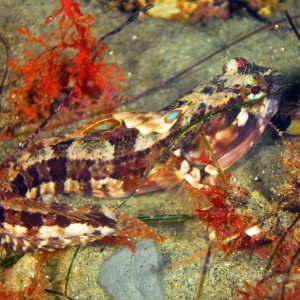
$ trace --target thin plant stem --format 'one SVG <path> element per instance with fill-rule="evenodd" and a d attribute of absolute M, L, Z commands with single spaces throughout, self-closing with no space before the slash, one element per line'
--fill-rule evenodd
<path fill-rule="evenodd" d="M 210 259 L 211 255 L 212 246 L 211 242 L 208 247 L 206 256 L 204 264 L 202 271 L 201 277 L 199 283 L 196 298 L 196 300 L 200 300 L 202 298 L 203 292 L 203 288 L 206 278 L 206 276 Z"/>
<path fill-rule="evenodd" d="M 0 36 L 0 41 L 3 45 L 5 49 L 5 51 L 6 61 L 7 63 L 9 61 L 9 54 L 8 47 L 4 39 Z M 4 74 L 0 84 L 0 94 L 7 76 L 8 72 L 8 66 L 6 62 L 6 64 L 5 67 L 5 69 Z"/>
<path fill-rule="evenodd" d="M 74 299 L 68 296 L 65 296 L 63 293 L 49 289 L 45 288 L 44 291 L 46 291 L 46 292 L 61 296 L 62 296 L 69 300 L 74 300 Z"/>
<path fill-rule="evenodd" d="M 270 269 L 272 265 L 274 258 L 277 253 L 280 246 L 286 237 L 290 230 L 290 229 L 294 227 L 299 220 L 300 218 L 300 214 L 297 215 L 297 216 L 291 224 L 286 230 L 283 234 L 278 242 L 275 247 L 272 253 L 268 262 L 264 273 L 266 274 Z"/>
<path fill-rule="evenodd" d="M 71 262 L 70 264 L 66 278 L 65 287 L 64 293 L 64 297 L 67 297 L 67 292 L 69 280 L 71 271 L 77 255 L 80 249 L 80 246 L 78 246 L 75 251 Z"/>
<path fill-rule="evenodd" d="M 296 26 L 293 21 L 291 16 L 289 14 L 287 10 L 284 11 L 284 12 L 289 23 L 296 36 L 299 41 L 300 41 L 300 36 L 299 31 L 298 31 Z"/>
<path fill-rule="evenodd" d="M 212 160 L 214 167 L 218 168 L 217 169 L 219 178 L 222 184 L 222 190 L 226 190 L 227 189 L 229 185 L 227 181 L 223 171 L 219 164 L 215 154 L 204 132 L 200 132 L 202 133 L 200 134 L 203 142 L 210 155 L 210 157 Z"/>
<path fill-rule="evenodd" d="M 137 11 L 128 19 L 122 24 L 115 29 L 106 34 L 97 41 L 97 43 L 92 50 L 90 54 L 90 55 L 92 58 L 93 63 L 97 57 L 97 55 L 95 55 L 95 53 L 100 46 L 102 42 L 110 36 L 114 35 L 119 32 L 121 31 L 128 26 L 128 25 L 136 20 L 140 14 L 140 13 L 144 13 L 144 14 L 149 10 L 155 6 L 152 4 L 148 4 L 147 6 Z"/>
<path fill-rule="evenodd" d="M 138 217 L 138 219 L 144 222 L 152 222 L 163 221 L 188 220 L 192 220 L 196 219 L 196 215 L 182 214 L 162 214 L 164 215 L 159 215 L 152 217 L 148 216 L 144 216 Z"/>

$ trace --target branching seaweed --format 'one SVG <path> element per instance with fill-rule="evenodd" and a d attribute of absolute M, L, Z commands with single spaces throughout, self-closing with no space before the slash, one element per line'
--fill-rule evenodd
<path fill-rule="evenodd" d="M 150 4 L 145 7 L 145 8 L 141 9 L 136 12 L 128 19 L 122 24 L 113 30 L 109 32 L 100 38 L 91 50 L 87 57 L 82 61 L 82 66 L 86 66 L 89 60 L 94 63 L 97 58 L 98 52 L 101 50 L 100 47 L 104 42 L 107 38 L 121 31 L 128 26 L 128 25 L 136 20 L 140 13 L 145 13 L 154 6 Z M 18 151 L 23 151 L 38 134 L 49 122 L 51 120 L 56 116 L 58 112 L 70 102 L 73 94 L 73 88 L 70 88 L 67 92 L 62 95 L 61 99 L 58 99 L 56 107 L 53 110 L 43 121 L 37 128 L 25 141 L 19 148 Z M 111 107 L 107 106 L 108 110 L 115 108 L 115 106 Z M 72 83 L 74 88 L 76 81 Z"/>
<path fill-rule="evenodd" d="M 117 71 L 117 65 L 110 65 L 103 62 L 103 54 L 108 48 L 103 42 L 108 35 L 104 36 L 98 43 L 91 33 L 93 18 L 90 14 L 83 15 L 77 2 L 61 0 L 62 8 L 55 13 L 55 17 L 60 16 L 58 23 L 58 30 L 52 30 L 47 36 L 43 34 L 34 36 L 30 30 L 18 28 L 18 32 L 22 35 L 31 43 L 37 44 L 43 50 L 39 55 L 26 51 L 28 62 L 19 66 L 13 57 L 7 65 L 16 73 L 22 75 L 23 83 L 20 87 L 11 89 L 9 101 L 14 103 L 14 110 L 19 116 L 21 121 L 32 124 L 39 120 L 47 118 L 53 112 L 57 113 L 57 106 L 65 113 L 60 115 L 60 124 L 67 111 L 72 110 L 72 116 L 76 119 L 84 112 L 91 110 L 96 106 L 102 107 L 102 111 L 107 111 L 108 103 L 114 101 L 120 104 L 121 98 L 116 96 L 119 90 L 118 81 L 124 81 L 123 71 Z M 52 17 L 48 17 L 45 23 L 49 23 Z M 68 55 L 67 60 L 64 55 Z"/>

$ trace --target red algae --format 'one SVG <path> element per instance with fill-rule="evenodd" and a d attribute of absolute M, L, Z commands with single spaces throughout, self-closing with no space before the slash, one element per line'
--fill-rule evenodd
<path fill-rule="evenodd" d="M 42 50 L 38 55 L 26 49 L 27 63 L 20 65 L 13 57 L 7 64 L 17 75 L 21 75 L 21 84 L 17 87 L 11 89 L 9 99 L 14 105 L 14 110 L 22 122 L 33 124 L 38 120 L 45 119 L 57 107 L 58 103 L 66 94 L 70 94 L 62 110 L 65 114 L 60 114 L 60 124 L 65 122 L 66 112 L 73 111 L 68 116 L 68 123 L 77 120 L 87 111 L 109 112 L 108 107 L 116 106 L 122 99 L 118 96 L 119 88 L 119 82 L 124 80 L 123 70 L 119 70 L 117 65 L 105 63 L 103 56 L 109 47 L 103 43 L 97 46 L 97 40 L 92 34 L 93 17 L 89 14 L 83 15 L 77 2 L 66 0 L 61 0 L 62 8 L 56 11 L 53 16 L 49 16 L 46 20 L 47 25 L 56 18 L 58 28 L 50 31 L 48 35 L 43 34 L 34 36 L 30 30 L 18 28 L 18 32 L 30 43 L 34 44 Z"/>
<path fill-rule="evenodd" d="M 255 284 L 255 286 L 252 286 L 246 282 L 244 284 L 247 290 L 248 291 L 236 290 L 241 295 L 243 300 L 260 300 L 267 299 L 271 300 L 284 299 L 290 300 L 299 299 L 300 295 L 300 288 L 298 283 L 295 279 L 287 282 L 278 282 L 273 278 L 264 281 L 260 281 Z M 285 288 L 285 292 L 282 296 L 282 289 Z"/>
<path fill-rule="evenodd" d="M 259 218 L 252 214 L 252 210 L 247 209 L 247 201 L 243 206 L 243 201 L 233 201 L 237 194 L 229 189 L 226 194 L 216 189 L 210 196 L 211 206 L 205 209 L 197 209 L 196 214 L 200 218 L 216 242 L 212 246 L 212 250 L 221 247 L 226 254 L 225 258 L 239 250 L 255 251 L 261 258 L 266 260 L 267 264 L 265 270 L 263 279 L 257 282 L 255 286 L 251 286 L 249 283 L 245 282 L 246 291 L 237 290 L 244 300 L 249 299 L 298 299 L 299 295 L 299 281 L 293 279 L 299 272 L 300 261 L 299 256 L 299 208 L 298 173 L 299 166 L 298 159 L 299 138 L 285 142 L 285 148 L 280 162 L 286 174 L 281 186 L 273 189 L 279 197 L 278 201 L 268 200 L 269 212 L 264 216 Z M 203 250 L 198 253 L 174 266 L 177 267 L 198 257 L 203 255 Z M 281 216 L 282 221 L 279 221 L 279 213 Z M 260 194 L 253 192 L 252 196 Z M 286 279 L 283 282 L 282 277 Z"/>

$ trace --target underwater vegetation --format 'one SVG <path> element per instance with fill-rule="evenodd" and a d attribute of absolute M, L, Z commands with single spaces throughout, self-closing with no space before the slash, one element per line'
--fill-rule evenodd
<path fill-rule="evenodd" d="M 176 222 L 190 223 L 194 232 L 176 230 L 183 240 L 189 235 L 194 243 L 201 226 L 198 222 L 202 222 L 210 242 L 211 258 L 207 264 L 207 270 L 201 276 L 205 278 L 205 283 L 198 296 L 205 298 L 205 290 L 209 282 L 208 272 L 214 262 L 213 255 L 221 249 L 222 257 L 221 264 L 237 253 L 251 253 L 260 257 L 265 263 L 265 271 L 259 282 L 243 282 L 244 287 L 232 292 L 237 299 L 297 299 L 299 295 L 299 217 L 299 139 L 290 139 L 286 137 L 279 139 L 282 154 L 278 159 L 278 167 L 284 174 L 280 185 L 269 184 L 271 196 L 240 186 L 238 177 L 234 182 L 229 173 L 220 174 L 226 182 L 221 188 L 212 188 L 205 196 L 208 200 L 208 207 L 197 208 L 192 220 L 167 222 L 168 216 L 156 223 L 155 228 L 171 226 L 170 234 L 176 229 Z M 69 123 L 69 119 L 64 121 L 65 116 L 71 117 L 71 122 L 80 119 L 91 110 L 110 112 L 111 108 L 120 101 L 118 82 L 123 80 L 123 73 L 117 70 L 117 66 L 104 63 L 99 57 L 107 50 L 106 44 L 97 48 L 98 64 L 93 59 L 93 50 L 97 43 L 92 36 L 92 16 L 82 15 L 78 3 L 71 1 L 60 1 L 63 7 L 46 20 L 49 24 L 58 21 L 59 29 L 48 36 L 34 36 L 27 30 L 19 30 L 29 41 L 44 49 L 41 54 L 28 53 L 29 62 L 19 67 L 15 59 L 9 62 L 10 67 L 24 79 L 24 84 L 18 89 L 11 88 L 13 95 L 17 95 L 12 102 L 16 104 L 16 113 L 21 117 L 20 125 L 25 121 L 35 126 L 37 120 L 42 120 L 52 113 L 62 95 L 71 95 L 59 113 L 57 124 Z M 45 265 L 50 265 L 56 261 L 62 264 L 64 251 L 58 253 L 26 254 L 11 267 L 3 270 L 0 297 L 8 299 L 42 299 L 54 295 L 75 299 L 76 293 L 67 293 L 66 280 L 67 267 L 74 250 L 70 249 L 66 251 L 69 261 L 63 265 L 65 269 L 52 273 L 46 270 Z M 181 263 L 174 259 L 169 259 L 169 268 L 185 267 L 204 257 L 207 251 L 206 247 L 188 257 L 187 253 Z M 25 288 L 18 290 L 12 283 L 21 273 L 28 281 L 22 283 Z M 88 269 L 93 259 L 88 257 L 85 263 Z M 23 273 L 25 264 L 29 265 L 30 273 Z M 138 202 L 141 208 L 138 212 L 148 213 L 142 209 L 142 202 Z M 211 158 L 201 156 L 199 160 L 206 161 Z M 79 276 L 80 270 L 74 269 L 75 274 Z M 45 66 L 49 66 L 50 73 L 46 72 Z M 58 45 L 53 46 L 53 40 L 58 41 Z M 174 237 L 164 233 L 170 240 Z M 75 275 L 69 282 L 77 280 Z M 8 134 L 15 134 L 11 128 Z M 93 99 L 103 99 L 96 103 Z M 18 108 L 19 98 L 22 104 Z M 31 58 L 35 64 L 29 63 Z M 264 208 L 258 204 L 263 202 Z M 174 247 L 173 252 L 179 251 Z M 109 251 L 107 246 L 104 251 Z M 25 109 L 30 106 L 30 110 Z"/>
<path fill-rule="evenodd" d="M 121 102 L 122 98 L 119 94 L 119 82 L 125 80 L 123 76 L 123 70 L 119 70 L 117 65 L 105 63 L 103 56 L 108 50 L 108 46 L 103 43 L 97 46 L 97 40 L 92 33 L 93 18 L 91 14 L 82 14 L 79 5 L 72 1 L 61 1 L 62 7 L 45 20 L 45 24 L 56 23 L 56 28 L 45 34 L 35 35 L 27 28 L 17 28 L 18 33 L 28 42 L 36 45 L 37 53 L 26 50 L 27 62 L 24 64 L 18 64 L 15 58 L 11 58 L 7 64 L 9 68 L 18 78 L 17 86 L 10 89 L 8 101 L 13 103 L 13 111 L 19 117 L 18 122 L 14 122 L 4 134 L 13 134 L 18 125 L 24 123 L 32 125 L 48 117 L 59 105 L 63 97 L 68 96 L 60 110 L 56 124 L 61 124 L 74 122 L 90 112 L 110 112 L 111 108 Z"/>

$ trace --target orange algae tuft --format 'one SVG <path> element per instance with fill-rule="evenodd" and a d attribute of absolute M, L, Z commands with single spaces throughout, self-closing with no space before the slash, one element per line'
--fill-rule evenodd
<path fill-rule="evenodd" d="M 286 282 L 279 282 L 275 280 L 277 279 L 271 278 L 266 279 L 268 280 L 263 280 L 258 282 L 253 286 L 246 282 L 244 284 L 247 291 L 237 290 L 237 291 L 242 297 L 243 300 L 247 300 L 273 299 L 273 300 L 280 299 L 285 299 L 290 300 L 299 299 L 300 295 L 300 286 L 296 280 L 290 280 Z M 285 288 L 285 292 L 282 293 L 283 288 Z"/>
<path fill-rule="evenodd" d="M 42 50 L 39 55 L 26 50 L 27 62 L 23 65 L 19 65 L 14 58 L 9 61 L 8 65 L 16 74 L 21 75 L 21 83 L 18 87 L 11 89 L 9 101 L 14 103 L 15 112 L 19 115 L 22 121 L 33 123 L 37 120 L 46 118 L 57 107 L 59 99 L 67 93 L 71 93 L 70 101 L 63 107 L 64 117 L 66 112 L 72 110 L 68 117 L 74 120 L 80 118 L 82 114 L 88 111 L 102 111 L 109 112 L 111 108 L 121 102 L 121 97 L 117 95 L 119 91 L 119 82 L 124 80 L 123 70 L 119 70 L 117 65 L 103 63 L 103 54 L 109 49 L 103 42 L 98 48 L 96 38 L 91 34 L 93 18 L 90 14 L 83 15 L 77 3 L 71 0 L 61 0 L 62 7 L 54 15 L 47 18 L 45 23 L 49 24 L 55 17 L 59 17 L 58 23 L 58 29 L 52 30 L 47 36 L 43 34 L 34 36 L 29 29 L 18 29 L 18 32 L 26 38 L 28 42 L 36 44 Z"/>
<path fill-rule="evenodd" d="M 228 195 L 225 193 L 217 189 L 212 187 L 211 193 L 209 198 L 212 205 L 205 209 L 197 209 L 196 214 L 206 225 L 208 230 L 214 230 L 215 234 L 218 241 L 222 241 L 228 238 L 230 239 L 230 246 L 223 243 L 222 247 L 225 252 L 230 253 L 240 246 L 245 235 L 245 232 L 252 220 L 247 216 L 241 215 L 236 212 L 234 206 L 226 202 Z"/>
<path fill-rule="evenodd" d="M 42 268 L 45 262 L 49 256 L 47 253 L 34 256 L 28 255 L 29 256 L 24 256 L 15 264 L 8 269 L 4 270 L 3 275 L 1 279 L 0 286 L 0 299 L 46 299 L 45 290 L 45 279 Z"/>

